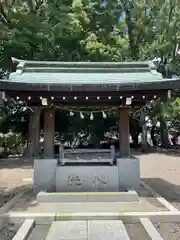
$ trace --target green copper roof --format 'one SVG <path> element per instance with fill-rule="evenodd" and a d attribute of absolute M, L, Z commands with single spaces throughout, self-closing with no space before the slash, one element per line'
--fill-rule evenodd
<path fill-rule="evenodd" d="M 10 74 L 10 77 L 8 81 L 13 82 L 23 83 L 42 84 L 69 84 L 73 85 L 80 84 L 119 84 L 151 82 L 155 82 L 163 80 L 162 75 L 156 71 L 156 69 L 152 62 L 112 62 L 60 62 L 38 61 L 25 61 L 13 58 L 12 58 L 14 62 L 18 63 L 16 72 Z"/>

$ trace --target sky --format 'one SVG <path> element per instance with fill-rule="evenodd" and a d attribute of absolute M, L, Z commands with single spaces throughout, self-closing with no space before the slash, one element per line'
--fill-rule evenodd
<path fill-rule="evenodd" d="M 124 12 L 122 12 L 122 14 L 120 16 L 119 21 L 123 21 L 125 16 Z"/>

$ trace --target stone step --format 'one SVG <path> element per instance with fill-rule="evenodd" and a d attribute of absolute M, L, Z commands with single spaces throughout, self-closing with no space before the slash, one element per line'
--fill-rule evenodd
<path fill-rule="evenodd" d="M 124 191 L 120 192 L 51 192 L 40 192 L 38 193 L 36 198 L 39 203 L 58 202 L 106 202 L 135 202 L 139 200 L 138 195 L 136 191 L 127 191 L 123 192 Z"/>

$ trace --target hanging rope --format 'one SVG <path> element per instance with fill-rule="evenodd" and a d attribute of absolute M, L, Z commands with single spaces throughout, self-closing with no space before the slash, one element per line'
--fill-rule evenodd
<path fill-rule="evenodd" d="M 79 110 L 71 108 L 70 110 L 70 108 L 58 106 L 57 108 L 59 108 L 65 111 L 68 111 L 70 116 L 72 116 L 73 118 L 74 114 L 74 113 L 78 113 L 80 114 L 80 118 L 82 119 L 86 118 L 84 117 L 84 113 L 86 115 L 90 115 L 90 120 L 94 120 L 94 115 L 92 114 L 96 114 L 101 113 L 103 118 L 105 118 L 103 119 L 107 118 L 107 111 L 108 113 L 118 109 L 120 108 L 120 106 L 116 107 L 109 108 L 98 110 L 88 110 L 90 111 L 84 110 Z"/>
<path fill-rule="evenodd" d="M 56 108 L 62 109 L 62 110 L 70 112 L 78 113 L 82 112 L 81 113 L 87 114 L 96 113 L 107 112 L 111 112 L 120 108 L 121 106 L 116 107 L 108 108 L 97 110 L 88 110 L 90 111 L 84 110 L 79 110 L 75 108 L 70 108 L 58 106 Z"/>

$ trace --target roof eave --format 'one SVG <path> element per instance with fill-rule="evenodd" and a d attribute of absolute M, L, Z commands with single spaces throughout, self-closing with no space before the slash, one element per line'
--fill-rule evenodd
<path fill-rule="evenodd" d="M 59 91 L 66 91 L 70 92 L 77 91 L 98 91 L 102 92 L 111 91 L 128 91 L 149 90 L 171 90 L 180 88 L 180 80 L 176 80 L 168 79 L 170 80 L 165 80 L 154 82 L 129 83 L 111 84 L 61 84 L 53 83 L 55 84 L 35 83 L 19 83 L 11 81 L 4 80 L 0 80 L 0 91 L 52 91 L 54 92 Z"/>

